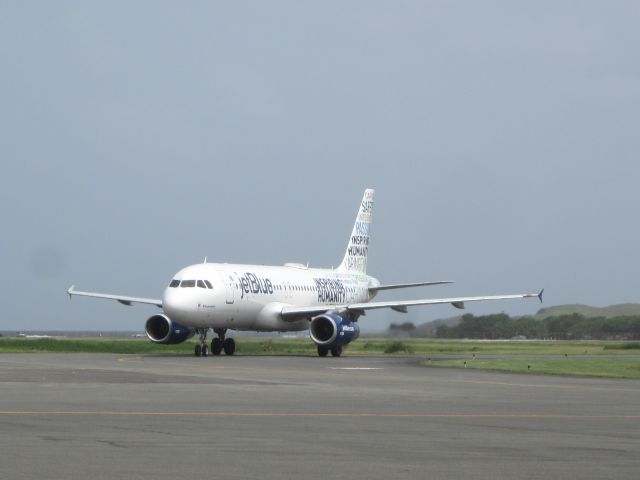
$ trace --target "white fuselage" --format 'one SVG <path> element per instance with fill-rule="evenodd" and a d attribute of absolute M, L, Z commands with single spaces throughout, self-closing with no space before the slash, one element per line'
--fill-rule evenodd
<path fill-rule="evenodd" d="M 278 313 L 283 306 L 310 306 L 347 304 L 369 302 L 374 296 L 368 288 L 380 285 L 376 279 L 363 273 L 328 269 L 313 269 L 297 264 L 288 264 L 284 266 L 267 266 L 232 264 L 203 263 L 189 266 L 179 271 L 163 293 L 163 310 L 172 319 L 188 327 L 201 328 L 227 328 L 237 330 L 272 331 L 299 331 L 308 328 L 308 319 L 293 321 L 284 321 Z"/>

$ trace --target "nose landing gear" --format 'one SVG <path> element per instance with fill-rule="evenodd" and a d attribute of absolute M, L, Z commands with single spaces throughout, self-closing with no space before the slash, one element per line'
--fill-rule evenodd
<path fill-rule="evenodd" d="M 200 343 L 195 345 L 195 356 L 199 357 L 202 356 L 206 357 L 209 353 L 209 348 L 206 342 L 206 338 L 208 329 L 198 329 L 197 331 L 200 335 Z"/>

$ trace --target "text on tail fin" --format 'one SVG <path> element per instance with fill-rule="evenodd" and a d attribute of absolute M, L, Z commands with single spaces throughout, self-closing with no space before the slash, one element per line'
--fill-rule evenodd
<path fill-rule="evenodd" d="M 372 214 L 375 194 L 375 190 L 371 189 L 366 189 L 363 196 L 345 255 L 339 269 L 344 270 L 366 273 L 370 233 L 370 227 L 372 220 Z"/>

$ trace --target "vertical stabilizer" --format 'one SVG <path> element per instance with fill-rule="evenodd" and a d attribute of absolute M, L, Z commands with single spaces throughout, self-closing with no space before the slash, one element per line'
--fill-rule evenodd
<path fill-rule="evenodd" d="M 370 230 L 375 190 L 366 188 L 351 235 L 344 258 L 341 264 L 338 268 L 340 270 L 354 271 L 366 273 Z"/>

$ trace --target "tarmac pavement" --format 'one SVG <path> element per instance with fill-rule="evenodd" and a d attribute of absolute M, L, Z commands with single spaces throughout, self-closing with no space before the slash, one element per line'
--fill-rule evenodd
<path fill-rule="evenodd" d="M 475 479 L 515 478 L 640 479 L 640 381 L 507 374 L 420 366 L 420 357 L 362 357 L 246 356 L 197 358 L 186 356 L 137 356 L 98 354 L 1 354 L 0 359 L 0 479 L 173 479 L 177 478 L 272 479 L 380 479 L 384 478 Z"/>

